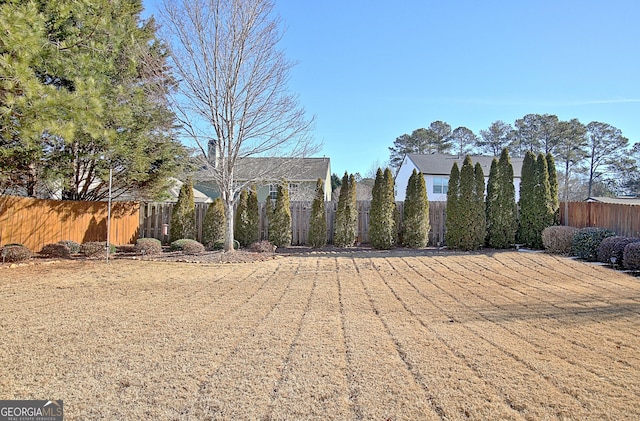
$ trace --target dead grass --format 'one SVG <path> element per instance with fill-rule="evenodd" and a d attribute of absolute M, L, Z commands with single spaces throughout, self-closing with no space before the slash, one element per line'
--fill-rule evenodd
<path fill-rule="evenodd" d="M 1 399 L 64 399 L 66 419 L 164 419 L 175 420 L 230 419 L 535 419 L 640 419 L 640 279 L 597 266 L 538 253 L 453 254 L 357 253 L 303 254 L 245 264 L 198 264 L 117 260 L 108 265 L 98 261 L 70 261 L 0 270 Z"/>

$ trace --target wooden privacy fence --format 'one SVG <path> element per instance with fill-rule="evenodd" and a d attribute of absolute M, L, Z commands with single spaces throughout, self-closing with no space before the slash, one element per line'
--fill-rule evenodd
<path fill-rule="evenodd" d="M 142 203 L 140 214 L 140 237 L 156 238 L 164 242 L 168 242 L 168 236 L 173 203 Z M 311 214 L 312 202 L 291 202 L 292 230 L 292 245 L 307 245 L 309 223 Z M 431 230 L 429 236 L 430 243 L 436 245 L 444 242 L 444 229 L 446 202 L 430 202 L 430 218 Z M 358 240 L 363 243 L 369 243 L 369 219 L 370 201 L 357 201 L 358 221 Z M 333 240 L 334 227 L 337 202 L 325 202 L 325 213 L 327 221 L 327 237 L 330 244 Z M 260 239 L 268 239 L 268 208 L 265 203 L 259 203 L 259 221 Z M 198 203 L 196 207 L 196 214 L 197 240 L 202 241 L 202 225 L 208 204 Z M 403 208 L 403 202 L 397 202 L 398 211 L 401 217 Z"/>
<path fill-rule="evenodd" d="M 44 245 L 62 240 L 70 240 L 80 243 L 92 241 L 105 241 L 107 236 L 107 214 L 108 204 L 104 202 L 92 202 L 47 200 L 9 196 L 0 196 L 0 245 L 11 243 L 21 243 L 33 251 L 39 251 Z M 133 243 L 138 238 L 139 222 L 139 204 L 131 202 L 113 202 L 112 207 L 110 242 L 117 245 Z"/>
<path fill-rule="evenodd" d="M 617 235 L 625 236 L 640 237 L 640 205 L 616 204 L 593 202 L 568 202 L 568 219 L 565 219 L 565 204 L 561 203 L 560 208 L 561 220 L 563 224 L 579 228 L 590 227 L 594 227 L 607 228 L 615 231 Z"/>

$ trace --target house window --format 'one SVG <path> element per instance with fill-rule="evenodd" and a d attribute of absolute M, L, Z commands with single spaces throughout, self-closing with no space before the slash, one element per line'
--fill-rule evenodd
<path fill-rule="evenodd" d="M 448 181 L 449 181 L 448 177 L 434 177 L 433 180 L 433 193 L 436 194 L 446 194 L 448 191 Z"/>
<path fill-rule="evenodd" d="M 289 188 L 289 194 L 290 196 L 293 194 L 297 193 L 299 189 L 299 185 L 296 183 L 289 183 L 288 190 Z"/>
<path fill-rule="evenodd" d="M 270 199 L 275 200 L 277 197 L 278 185 L 276 184 L 273 184 L 269 185 L 269 195 Z"/>

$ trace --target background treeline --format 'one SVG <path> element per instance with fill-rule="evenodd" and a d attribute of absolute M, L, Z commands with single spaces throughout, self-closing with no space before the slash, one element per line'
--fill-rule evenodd
<path fill-rule="evenodd" d="M 576 119 L 562 121 L 557 116 L 548 114 L 528 114 L 511 124 L 498 120 L 477 134 L 465 127 L 451 128 L 450 124 L 440 121 L 433 122 L 426 128 L 420 128 L 398 137 L 390 149 L 390 165 L 397 169 L 407 153 L 444 153 L 461 155 L 476 154 L 498 156 L 504 148 L 508 148 L 513 157 L 524 157 L 527 151 L 552 155 L 559 173 L 559 193 L 562 200 L 582 200 L 591 196 L 610 196 L 632 194 L 640 194 L 640 143 L 631 144 L 618 128 L 606 123 L 594 121 L 586 124 Z"/>

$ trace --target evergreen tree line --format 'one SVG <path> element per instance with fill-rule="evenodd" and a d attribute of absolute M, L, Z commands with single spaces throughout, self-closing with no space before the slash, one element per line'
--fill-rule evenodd
<path fill-rule="evenodd" d="M 511 164 L 508 149 L 504 148 L 499 159 L 493 158 L 485 195 L 484 175 L 479 162 L 474 167 L 470 157 L 466 156 L 461 169 L 454 162 L 450 176 L 447 195 L 446 244 L 450 249 L 475 250 L 485 245 L 489 247 L 501 249 L 510 247 L 517 243 L 536 249 L 542 248 L 542 231 L 547 227 L 559 223 L 558 187 L 554 160 L 551 154 L 535 154 L 529 151 L 525 156 L 521 175 L 519 211 L 515 201 L 515 190 L 513 182 L 513 168 Z"/>

